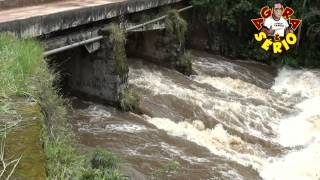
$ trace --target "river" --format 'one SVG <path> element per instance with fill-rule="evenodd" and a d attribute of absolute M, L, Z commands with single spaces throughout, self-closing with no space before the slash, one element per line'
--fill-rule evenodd
<path fill-rule="evenodd" d="M 193 67 L 196 74 L 188 77 L 169 69 L 137 59 L 130 59 L 129 85 L 141 96 L 140 110 L 142 114 L 124 113 L 113 108 L 73 98 L 74 109 L 72 113 L 73 125 L 80 142 L 88 147 L 100 146 L 109 149 L 122 157 L 125 171 L 134 179 L 152 179 L 151 174 L 165 164 L 173 160 L 179 162 L 180 168 L 177 173 L 166 174 L 164 179 L 194 180 L 207 179 L 277 179 L 281 180 L 286 179 L 320 179 L 320 70 L 294 70 L 287 67 L 275 69 L 263 64 L 252 61 L 230 60 L 220 57 L 194 51 Z"/>

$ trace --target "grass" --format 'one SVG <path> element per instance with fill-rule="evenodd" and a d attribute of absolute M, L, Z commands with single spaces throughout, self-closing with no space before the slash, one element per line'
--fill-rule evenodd
<path fill-rule="evenodd" d="M 4 132 L 4 126 L 9 131 L 12 127 L 16 127 L 22 119 L 21 115 L 17 111 L 15 107 L 15 97 L 33 93 L 32 79 L 35 77 L 35 73 L 39 68 L 38 63 L 42 58 L 42 53 L 43 51 L 39 44 L 35 42 L 30 40 L 26 40 L 20 41 L 16 38 L 11 35 L 7 34 L 0 34 L 0 117 L 1 123 L 0 128 L 0 134 Z"/>
<path fill-rule="evenodd" d="M 34 87 L 30 86 L 36 74 L 39 70 L 39 65 L 41 60 L 43 60 L 43 50 L 39 43 L 28 39 L 26 40 L 19 40 L 11 35 L 7 34 L 0 34 L 0 69 L 1 67 L 0 76 L 0 96 L 3 98 L 9 98 L 13 95 L 21 95 L 28 94 L 31 90 L 32 92 Z"/>
<path fill-rule="evenodd" d="M 179 56 L 177 61 L 175 63 L 175 68 L 180 72 L 184 74 L 189 76 L 190 75 L 192 74 L 192 57 L 190 52 L 186 52 L 181 56 Z"/>
<path fill-rule="evenodd" d="M 20 40 L 9 34 L 0 34 L 0 124 L 1 147 L 0 158 L 1 164 L 0 179 L 9 179 L 15 171 L 21 159 L 21 155 L 20 158 L 8 160 L 5 155 L 6 149 L 5 141 L 6 133 L 8 133 L 14 128 L 18 128 L 20 123 L 24 118 L 17 108 L 16 103 L 16 98 L 22 96 L 33 95 L 33 90 L 32 81 L 36 76 L 35 72 L 39 69 L 38 63 L 42 58 L 42 54 L 43 50 L 37 42 L 30 40 Z"/>
<path fill-rule="evenodd" d="M 30 39 L 19 39 L 9 34 L 0 34 L 0 129 L 0 137 L 4 137 L 4 131 L 10 127 L 17 127 L 20 120 L 31 120 L 31 118 L 18 110 L 18 105 L 17 98 L 21 98 L 26 99 L 37 104 L 37 108 L 33 108 L 36 112 L 43 123 L 43 130 L 42 139 L 46 161 L 47 179 L 52 180 L 62 179 L 67 180 L 79 179 L 89 176 L 92 169 L 97 173 L 95 179 L 103 179 L 114 180 L 123 179 L 123 176 L 118 169 L 118 160 L 113 154 L 100 150 L 95 152 L 92 162 L 96 162 L 98 169 L 95 167 L 87 167 L 85 156 L 81 155 L 75 147 L 74 135 L 68 124 L 67 111 L 66 107 L 69 103 L 59 95 L 59 89 L 53 86 L 53 82 L 59 80 L 59 74 L 48 68 L 48 66 L 43 56 L 43 49 L 40 43 Z M 4 169 L 10 165 L 11 169 L 8 174 L 10 177 L 14 172 L 15 168 L 19 162 L 20 158 L 9 161 L 4 160 L 5 145 L 2 141 L 0 155 L 0 161 L 5 162 L 4 165 L 0 165 Z M 115 34 L 113 37 L 116 42 L 122 38 Z M 118 44 L 115 50 L 121 52 L 118 48 L 123 46 Z M 0 176 L 2 176 L 1 171 L 0 169 Z"/>
<path fill-rule="evenodd" d="M 56 139 L 53 140 L 45 139 L 45 145 L 46 163 L 47 161 L 46 168 L 48 173 L 48 177 L 47 178 L 51 180 L 66 179 L 79 179 L 80 175 L 81 172 L 84 167 L 85 157 L 80 155 L 78 151 L 73 147 L 75 146 L 70 145 L 68 140 Z"/>
<path fill-rule="evenodd" d="M 172 160 L 167 163 L 163 165 L 162 166 L 161 168 L 153 172 L 152 171 L 151 178 L 151 179 L 158 180 L 168 179 L 168 175 L 170 174 L 177 173 L 180 168 L 180 163 L 178 161 Z"/>
<path fill-rule="evenodd" d="M 171 66 L 177 70 L 178 71 L 186 75 L 191 75 L 192 73 L 192 68 L 191 57 L 190 53 L 186 53 L 185 50 L 185 37 L 187 30 L 187 23 L 179 14 L 177 10 L 170 10 L 169 12 L 168 10 L 168 15 L 165 21 L 166 31 L 166 39 L 170 39 L 167 46 L 168 51 L 171 56 L 170 60 L 171 62 Z"/>
<path fill-rule="evenodd" d="M 69 104 L 59 94 L 59 89 L 53 87 L 53 82 L 59 80 L 59 74 L 49 69 L 47 64 L 43 56 L 43 49 L 41 43 L 28 39 L 19 39 L 9 34 L 0 34 L 0 133 L 0 137 L 4 137 L 7 129 L 14 128 L 21 121 L 29 118 L 17 109 L 17 98 L 22 98 L 37 104 L 38 108 L 26 109 L 24 110 L 34 112 L 43 123 L 42 139 L 46 162 L 47 179 L 51 180 L 62 179 L 91 179 L 120 180 L 127 179 L 119 170 L 120 159 L 110 152 L 100 149 L 95 150 L 91 157 L 89 165 L 86 160 L 86 157 L 80 154 L 75 147 L 76 142 L 72 140 L 74 135 L 68 126 L 66 105 Z M 117 62 L 117 71 L 121 74 L 128 71 L 128 63 L 127 65 L 124 49 L 124 35 L 117 27 L 113 27 L 110 39 L 115 43 L 114 50 Z M 11 177 L 21 158 L 13 159 L 10 161 L 4 160 L 5 148 L 5 142 L 3 138 L 0 148 L 0 161 L 4 162 L 0 171 L 0 177 L 2 180 L 4 173 L 7 177 Z M 126 108 L 132 109 L 137 99 L 131 91 L 126 91 L 124 103 Z"/>
<path fill-rule="evenodd" d="M 117 169 L 120 162 L 120 159 L 112 153 L 103 149 L 97 148 L 93 153 L 90 161 L 91 163 L 92 168 L 97 169 Z"/>
<path fill-rule="evenodd" d="M 121 162 L 121 159 L 112 153 L 104 149 L 98 148 L 93 151 L 93 152 L 90 159 L 90 167 L 86 169 L 83 171 L 80 179 L 83 180 L 124 180 L 128 179 L 127 177 L 122 174 L 119 170 L 119 166 Z"/>
<path fill-rule="evenodd" d="M 125 49 L 125 43 L 126 39 L 124 30 L 119 27 L 119 26 L 115 24 L 111 24 L 110 29 L 110 41 L 112 42 L 113 48 L 113 53 L 116 63 L 116 70 L 117 72 L 121 77 L 128 73 L 129 69 L 128 65 L 127 60 Z"/>
<path fill-rule="evenodd" d="M 1 126 L 14 125 L 23 120 L 30 120 L 30 118 L 19 112 L 17 108 L 18 103 L 16 98 L 20 97 L 37 103 L 40 107 L 38 110 L 44 123 L 43 128 L 47 130 L 43 135 L 44 146 L 47 162 L 48 179 L 72 179 L 78 170 L 77 167 L 81 167 L 81 158 L 73 147 L 71 141 L 68 137 L 72 136 L 67 126 L 67 121 L 65 104 L 65 100 L 58 95 L 58 90 L 53 85 L 53 81 L 57 79 L 58 75 L 48 68 L 47 64 L 43 56 L 43 49 L 40 43 L 30 39 L 19 39 L 9 34 L 0 34 L 0 112 Z"/>
<path fill-rule="evenodd" d="M 124 89 L 120 96 L 120 108 L 125 111 L 133 111 L 138 108 L 140 99 L 138 95 L 129 87 L 129 88 Z"/>
<path fill-rule="evenodd" d="M 181 47 L 182 46 L 183 46 L 185 42 L 185 35 L 187 31 L 187 23 L 179 14 L 177 10 L 169 10 L 167 14 L 167 17 L 165 21 L 166 32 L 176 37 Z"/>

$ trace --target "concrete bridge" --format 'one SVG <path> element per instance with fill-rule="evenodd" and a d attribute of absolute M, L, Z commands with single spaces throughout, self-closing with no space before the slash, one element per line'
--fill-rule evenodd
<path fill-rule="evenodd" d="M 43 40 L 47 40 L 57 36 L 57 34 L 62 35 L 65 30 L 69 40 L 64 37 L 60 41 L 70 41 L 75 42 L 97 36 L 97 29 L 100 29 L 108 24 L 112 19 L 153 9 L 165 6 L 176 4 L 186 0 L 72 0 L 62 1 L 56 0 L 55 2 L 32 6 L 14 8 L 10 9 L 0 10 L 0 32 L 11 32 L 20 37 L 37 37 Z M 68 44 L 67 42 L 60 42 L 59 44 L 57 39 L 53 39 L 57 44 L 53 45 L 53 41 L 48 41 L 46 49 L 48 50 Z M 81 37 L 76 37 L 79 39 L 70 39 L 70 35 L 76 33 L 74 32 L 80 30 Z"/>
<path fill-rule="evenodd" d="M 69 0 L 67 1 L 56 1 L 49 3 L 24 7 L 18 7 L 6 9 L 0 8 L 0 32 L 10 32 L 21 38 L 29 37 L 38 39 L 44 42 L 46 52 L 52 64 L 61 64 L 59 70 L 64 76 L 64 84 L 73 91 L 85 96 L 96 97 L 108 103 L 117 103 L 122 90 L 127 87 L 127 75 L 121 76 L 115 71 L 116 67 L 116 63 L 109 42 L 102 38 L 101 34 L 111 22 L 115 22 L 125 28 L 137 31 L 136 25 L 143 23 L 148 19 L 156 18 L 164 14 L 161 8 L 166 9 L 173 8 L 178 9 L 188 6 L 187 0 Z M 136 43 L 131 48 L 140 49 L 135 46 L 145 47 L 148 46 L 148 50 L 141 51 L 141 56 L 156 56 L 164 59 L 168 58 L 164 52 L 159 50 L 155 45 L 161 36 L 155 37 L 153 34 L 150 46 L 150 40 L 139 40 L 140 45 Z M 148 29 L 139 29 L 143 31 L 150 30 L 164 29 L 163 25 L 160 23 L 151 25 Z M 62 52 L 54 50 L 62 47 L 71 47 Z M 3 5 L 7 0 L 2 0 Z M 96 39 L 93 41 L 87 42 L 91 39 Z M 157 20 L 164 19 L 164 15 L 163 17 Z"/>

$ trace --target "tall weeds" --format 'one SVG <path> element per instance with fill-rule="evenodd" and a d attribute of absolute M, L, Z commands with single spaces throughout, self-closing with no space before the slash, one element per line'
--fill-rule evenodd
<path fill-rule="evenodd" d="M 77 167 L 82 167 L 81 161 L 72 145 L 72 141 L 68 137 L 72 136 L 67 126 L 67 112 L 65 106 L 65 101 L 62 97 L 58 95 L 58 90 L 53 85 L 53 81 L 60 77 L 49 68 L 43 56 L 43 49 L 40 43 L 30 39 L 19 39 L 9 34 L 0 34 L 0 122 L 0 126 L 4 127 L 8 126 L 12 127 L 22 120 L 28 120 L 29 117 L 25 117 L 18 111 L 17 98 L 21 97 L 37 103 L 40 107 L 40 113 L 44 123 L 43 128 L 46 130 L 43 135 L 44 145 L 44 149 L 47 160 L 47 165 L 48 179 L 73 179 L 72 177 L 78 169 Z"/>

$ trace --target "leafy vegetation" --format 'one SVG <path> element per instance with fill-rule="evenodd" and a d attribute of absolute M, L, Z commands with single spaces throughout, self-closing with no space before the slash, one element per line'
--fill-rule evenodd
<path fill-rule="evenodd" d="M 152 179 L 156 180 L 160 179 L 158 180 L 168 179 L 168 177 L 170 174 L 177 173 L 180 168 L 180 163 L 177 161 L 172 160 L 165 164 L 159 169 L 153 172 L 152 173 L 151 175 Z"/>
<path fill-rule="evenodd" d="M 180 72 L 186 75 L 190 75 L 192 72 L 192 66 L 191 59 L 189 55 L 190 54 L 185 54 L 185 38 L 187 30 L 187 23 L 180 15 L 177 10 L 169 10 L 167 14 L 167 18 L 165 20 L 165 28 L 166 26 L 165 34 L 164 43 L 168 52 L 169 52 L 170 58 L 171 66 Z"/>
<path fill-rule="evenodd" d="M 140 99 L 138 95 L 129 87 L 129 88 L 124 89 L 122 93 L 120 95 L 120 108 L 125 111 L 133 111 L 138 107 Z"/>
<path fill-rule="evenodd" d="M 119 27 L 118 25 L 114 24 L 113 23 L 110 27 L 110 37 L 109 37 L 113 47 L 113 53 L 116 63 L 116 70 L 117 72 L 121 77 L 125 75 L 129 70 L 125 49 L 125 43 L 126 37 L 125 39 L 125 34 L 124 30 Z"/>
<path fill-rule="evenodd" d="M 18 105 L 17 97 L 28 99 L 38 104 L 40 108 L 37 110 L 43 120 L 45 130 L 43 135 L 44 145 L 44 149 L 47 160 L 47 165 L 48 179 L 71 179 L 81 164 L 75 150 L 72 146 L 71 140 L 67 140 L 71 133 L 68 133 L 66 122 L 66 109 L 64 105 L 65 101 L 58 94 L 58 90 L 51 85 L 58 75 L 49 69 L 43 57 L 43 49 L 40 43 L 29 39 L 22 40 L 8 34 L 0 34 L 0 99 L 1 105 L 0 112 L 1 120 L 5 125 L 16 124 L 17 120 L 31 120 L 17 109 Z"/>
<path fill-rule="evenodd" d="M 59 79 L 59 74 L 50 70 L 43 56 L 43 48 L 38 42 L 28 39 L 22 40 L 8 34 L 0 34 L 0 112 L 1 128 L 0 135 L 3 138 L 8 127 L 14 127 L 23 119 L 28 120 L 29 117 L 17 109 L 18 105 L 17 98 L 20 97 L 36 103 L 38 108 L 28 108 L 24 111 L 32 111 L 44 122 L 42 140 L 44 144 L 44 149 L 46 160 L 46 164 L 47 178 L 52 180 L 63 179 L 77 179 L 90 177 L 95 173 L 95 179 L 116 180 L 124 178 L 118 169 L 118 159 L 112 153 L 101 150 L 96 150 L 91 160 L 93 166 L 87 169 L 86 158 L 77 151 L 73 138 L 73 134 L 68 125 L 66 105 L 68 104 L 59 94 L 59 89 L 53 87 L 53 82 Z M 5 144 L 3 139 L 0 148 L 0 161 L 4 161 L 8 166 L 4 167 L 0 173 L 0 177 L 3 177 L 2 172 L 6 171 L 6 177 L 11 176 L 20 159 L 18 158 L 11 161 L 5 161 L 4 155 L 5 151 Z"/>
<path fill-rule="evenodd" d="M 70 145 L 68 141 L 61 139 L 52 139 L 54 140 L 45 139 L 44 142 L 44 146 L 46 157 L 46 168 L 48 172 L 48 179 L 56 180 L 57 179 L 79 179 L 79 175 L 82 170 L 84 167 L 84 160 L 85 160 L 83 156 L 79 155 L 78 151 L 71 145 Z"/>
<path fill-rule="evenodd" d="M 320 17 L 320 5 L 315 1 L 306 0 L 302 1 L 294 0 L 283 0 L 282 3 L 286 6 L 290 6 L 295 10 L 295 14 L 293 18 L 298 18 L 303 19 L 302 28 L 296 31 L 300 36 L 296 49 L 292 49 L 284 55 L 276 56 L 261 51 L 259 46 L 253 41 L 253 34 L 257 32 L 249 20 L 259 17 L 260 8 L 266 5 L 272 7 L 275 1 L 271 0 L 266 2 L 265 1 L 251 0 L 237 0 L 233 1 L 213 0 L 191 0 L 192 4 L 196 7 L 194 11 L 194 19 L 197 21 L 192 25 L 196 25 L 200 22 L 208 27 L 208 31 L 209 39 L 208 43 L 209 49 L 221 55 L 237 58 L 248 58 L 269 63 L 272 61 L 279 64 L 286 64 L 298 67 L 298 66 L 311 67 L 320 67 L 320 25 L 319 21 Z"/>
<path fill-rule="evenodd" d="M 177 39 L 180 45 L 181 46 L 185 44 L 185 35 L 187 31 L 187 22 L 181 17 L 177 11 L 178 10 L 169 10 L 167 14 L 167 17 L 165 21 L 166 32 L 168 33 Z"/>
<path fill-rule="evenodd" d="M 91 164 L 92 168 L 97 169 L 114 169 L 118 168 L 119 162 L 120 164 L 120 159 L 117 157 L 112 153 L 103 149 L 97 148 L 93 153 L 91 159 Z"/>
<path fill-rule="evenodd" d="M 190 52 L 185 52 L 182 56 L 178 57 L 177 61 L 175 62 L 175 66 L 178 71 L 186 75 L 191 75 L 192 71 L 192 61 L 191 63 L 192 57 Z"/>
<path fill-rule="evenodd" d="M 21 158 L 8 160 L 6 156 L 6 144 L 5 140 L 6 134 L 10 132 L 14 128 L 18 128 L 20 122 L 24 120 L 23 115 L 17 110 L 16 98 L 19 96 L 33 95 L 34 91 L 32 80 L 35 76 L 34 72 L 36 72 L 39 68 L 37 63 L 42 55 L 42 50 L 37 43 L 30 40 L 25 40 L 21 41 L 8 34 L 0 34 L 0 126 L 1 150 L 0 155 L 2 164 L 0 167 L 2 168 L 0 174 L 1 179 L 9 179 L 13 174 Z"/>
<path fill-rule="evenodd" d="M 110 152 L 106 150 L 100 148 L 96 148 L 92 154 L 90 161 L 90 167 L 83 171 L 80 179 L 83 180 L 123 180 L 127 179 L 119 170 L 119 165 L 121 161 L 117 156 Z"/>

